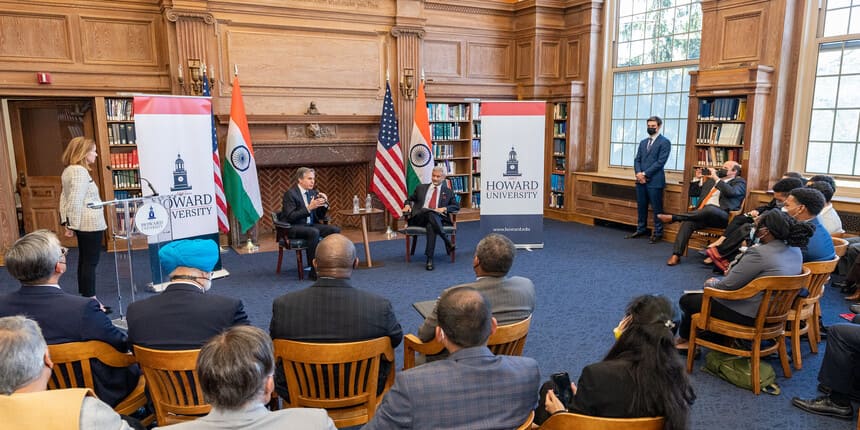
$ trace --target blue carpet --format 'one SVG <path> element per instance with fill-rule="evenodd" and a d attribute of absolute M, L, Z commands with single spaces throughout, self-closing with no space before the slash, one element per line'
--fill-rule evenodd
<path fill-rule="evenodd" d="M 695 257 L 684 258 L 681 266 L 669 267 L 664 264 L 671 252 L 671 243 L 650 244 L 644 239 L 624 240 L 625 230 L 545 220 L 545 249 L 531 251 L 519 250 L 511 273 L 532 278 L 537 290 L 537 306 L 524 354 L 538 360 L 544 378 L 557 371 L 567 370 L 574 380 L 585 365 L 601 359 L 613 342 L 612 330 L 623 315 L 624 307 L 631 297 L 646 293 L 661 293 L 676 301 L 685 289 L 697 289 L 712 272 Z M 823 357 L 823 343 L 818 354 L 811 354 L 807 344 L 803 343 L 803 368 L 790 379 L 783 378 L 778 361 L 773 361 L 782 391 L 780 396 L 755 395 L 702 372 L 700 359 L 691 377 L 698 399 L 693 408 L 692 429 L 776 429 L 844 429 L 854 425 L 841 420 L 807 414 L 789 405 L 792 396 L 807 398 L 816 396 L 817 372 Z M 457 262 L 451 264 L 441 245 L 437 245 L 436 268 L 434 272 L 424 271 L 423 256 L 418 256 L 409 264 L 405 264 L 403 239 L 371 243 L 374 261 L 384 261 L 384 267 L 354 272 L 352 282 L 357 287 L 383 295 L 391 300 L 405 332 L 414 332 L 422 321 L 411 305 L 414 301 L 434 299 L 444 287 L 473 280 L 471 261 L 480 233 L 479 222 L 459 223 Z M 223 255 L 223 265 L 232 275 L 215 281 L 211 292 L 242 298 L 254 325 L 267 329 L 271 316 L 271 301 L 279 295 L 310 286 L 311 282 L 297 280 L 292 253 L 287 254 L 282 274 L 274 274 L 277 253 L 239 255 L 231 251 Z M 98 296 L 108 305 L 117 306 L 114 254 L 103 254 L 98 277 L 102 284 L 98 288 Z M 840 322 L 838 313 L 847 312 L 845 302 L 837 290 L 827 289 L 822 302 L 825 324 Z M 146 253 L 135 253 L 135 281 L 139 287 L 150 280 Z M 66 291 L 76 293 L 75 269 L 77 256 L 73 249 L 69 256 L 69 271 L 60 282 Z M 0 268 L 0 292 L 14 291 L 18 286 L 4 268 Z M 403 365 L 401 346 L 397 352 L 398 366 Z M 359 244 L 356 249 L 363 260 L 363 245 Z M 137 298 L 150 296 L 140 288 Z M 131 291 L 123 291 L 126 306 Z"/>

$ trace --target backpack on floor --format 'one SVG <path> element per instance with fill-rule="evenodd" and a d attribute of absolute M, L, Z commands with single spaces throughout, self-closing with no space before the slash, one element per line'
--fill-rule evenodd
<path fill-rule="evenodd" d="M 717 351 L 709 351 L 705 357 L 706 362 L 702 370 L 727 381 L 734 385 L 748 390 L 752 390 L 751 376 L 751 361 L 749 357 L 741 357 L 731 355 Z M 780 394 L 780 388 L 776 383 L 776 376 L 773 368 L 768 362 L 760 361 L 759 366 L 760 385 L 761 391 L 769 394 L 776 395 Z"/>

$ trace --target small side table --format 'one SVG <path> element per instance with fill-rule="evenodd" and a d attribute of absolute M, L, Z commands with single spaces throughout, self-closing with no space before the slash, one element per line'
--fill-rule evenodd
<path fill-rule="evenodd" d="M 346 216 L 361 216 L 362 234 L 363 242 L 365 249 L 366 263 L 360 263 L 360 267 L 365 268 L 369 268 L 380 267 L 384 265 L 383 262 L 379 261 L 375 264 L 372 262 L 370 249 L 369 245 L 367 223 L 367 216 L 370 215 L 383 213 L 384 211 L 380 209 L 373 208 L 369 210 L 362 208 L 358 212 L 354 212 L 351 210 L 342 210 L 338 211 L 338 214 Z"/>

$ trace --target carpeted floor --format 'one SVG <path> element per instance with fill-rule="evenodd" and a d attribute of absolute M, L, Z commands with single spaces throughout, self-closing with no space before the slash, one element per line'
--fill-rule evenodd
<path fill-rule="evenodd" d="M 542 250 L 519 251 L 511 273 L 531 278 L 537 287 L 537 306 L 524 354 L 538 360 L 544 377 L 561 370 L 569 371 L 573 380 L 585 365 L 601 359 L 613 342 L 612 330 L 622 316 L 625 305 L 633 296 L 646 293 L 661 293 L 676 301 L 685 289 L 701 288 L 702 282 L 712 274 L 696 257 L 685 258 L 680 266 L 668 267 L 665 262 L 671 252 L 671 243 L 650 244 L 645 240 L 623 240 L 626 230 L 546 220 L 545 225 L 545 246 Z M 823 354 L 823 343 L 819 354 L 812 354 L 805 343 L 803 347 L 804 368 L 788 380 L 777 370 L 781 396 L 755 395 L 702 372 L 700 359 L 691 377 L 698 396 L 692 415 L 692 428 L 699 429 L 813 429 L 845 429 L 855 425 L 846 421 L 807 414 L 789 405 L 793 396 L 816 397 L 817 373 Z M 353 286 L 383 295 L 391 300 L 405 332 L 414 332 L 422 321 L 411 305 L 414 301 L 434 299 L 444 287 L 473 280 L 471 261 L 480 233 L 479 222 L 459 223 L 457 262 L 450 264 L 441 245 L 437 246 L 436 271 L 424 271 L 423 256 L 418 256 L 409 264 L 405 263 L 403 238 L 371 243 L 373 259 L 384 262 L 384 267 L 357 271 L 353 275 Z M 253 324 L 267 329 L 271 316 L 271 302 L 278 295 L 310 286 L 310 281 L 298 282 L 295 270 L 295 259 L 291 253 L 285 256 L 284 268 L 280 276 L 274 273 L 278 253 L 269 252 L 241 255 L 229 251 L 223 255 L 223 265 L 232 275 L 215 281 L 211 293 L 242 297 Z M 108 305 L 117 307 L 114 254 L 104 254 L 100 266 L 98 296 Z M 848 310 L 838 290 L 828 289 L 822 302 L 825 322 L 829 325 L 841 321 L 837 314 Z M 135 253 L 135 281 L 138 286 L 137 299 L 150 296 L 142 288 L 150 279 L 146 253 Z M 73 249 L 69 257 L 69 271 L 60 282 L 65 290 L 76 293 L 75 269 L 76 255 Z M 18 286 L 4 268 L 0 268 L 0 293 L 12 291 Z M 397 352 L 398 367 L 403 365 L 401 346 Z M 126 306 L 131 292 L 124 288 L 123 299 Z M 357 250 L 363 261 L 363 245 L 357 244 Z M 779 370 L 778 359 L 772 363 Z M 418 248 L 423 250 L 423 238 Z"/>

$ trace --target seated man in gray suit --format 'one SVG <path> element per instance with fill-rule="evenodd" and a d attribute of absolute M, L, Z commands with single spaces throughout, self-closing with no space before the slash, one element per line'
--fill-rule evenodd
<path fill-rule="evenodd" d="M 420 366 L 397 374 L 395 383 L 383 400 L 372 419 L 363 430 L 390 429 L 513 429 L 523 424 L 537 403 L 540 381 L 538 365 L 531 357 L 495 356 L 486 346 L 488 338 L 496 330 L 496 322 L 484 297 L 475 288 L 463 287 L 446 291 L 439 300 L 437 311 L 439 324 L 436 330 L 436 340 L 443 344 L 451 354 L 449 358 Z"/>
<path fill-rule="evenodd" d="M 477 279 L 473 282 L 459 285 L 449 288 L 472 287 L 482 293 L 487 300 L 493 315 L 500 326 L 521 321 L 527 318 L 532 314 L 535 304 L 535 291 L 532 281 L 526 278 L 517 276 L 507 277 L 515 256 L 515 247 L 511 240 L 504 235 L 493 233 L 486 236 L 478 243 L 473 261 L 473 266 Z M 434 309 L 418 330 L 418 336 L 422 342 L 428 342 L 434 338 L 437 321 L 436 309 Z"/>
<path fill-rule="evenodd" d="M 235 326 L 213 338 L 202 347 L 197 360 L 197 370 L 204 397 L 212 406 L 210 413 L 203 418 L 167 427 L 188 430 L 242 429 L 249 430 L 298 428 L 303 429 L 336 430 L 334 424 L 323 409 L 292 408 L 271 412 L 266 407 L 274 389 L 273 375 L 275 364 L 272 341 L 264 331 L 252 326 Z"/>

